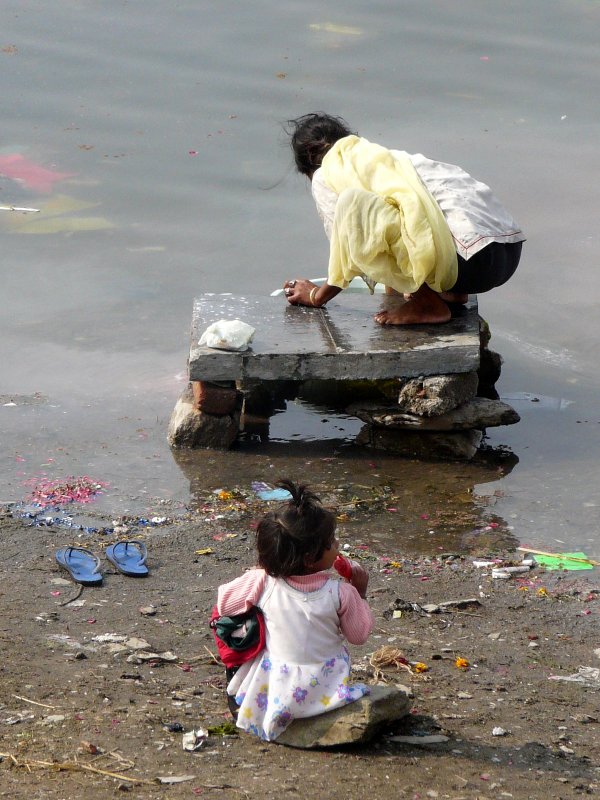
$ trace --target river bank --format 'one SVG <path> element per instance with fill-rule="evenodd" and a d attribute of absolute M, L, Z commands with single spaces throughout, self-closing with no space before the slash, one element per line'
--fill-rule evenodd
<path fill-rule="evenodd" d="M 32 527 L 5 509 L 0 521 L 0 573 L 2 662 L 0 708 L 2 797 L 105 798 L 120 790 L 134 797 L 278 797 L 284 794 L 345 799 L 385 795 L 412 798 L 567 798 L 596 793 L 600 784 L 599 687 L 550 677 L 570 677 L 582 666 L 599 667 L 597 632 L 600 597 L 597 572 L 551 573 L 538 568 L 505 581 L 493 580 L 490 569 L 474 567 L 474 551 L 430 557 L 403 556 L 400 545 L 391 555 L 361 543 L 355 533 L 344 542 L 371 572 L 368 598 L 376 615 L 376 628 L 365 646 L 351 649 L 357 676 L 374 680 L 370 657 L 384 645 L 399 649 L 408 661 L 426 664 L 426 672 L 387 669 L 383 679 L 412 687 L 412 713 L 389 733 L 446 736 L 440 744 L 411 745 L 395 742 L 385 735 L 365 746 L 336 751 L 300 751 L 233 733 L 223 691 L 225 682 L 207 623 L 218 585 L 253 564 L 252 529 L 258 506 L 225 521 L 215 505 L 148 529 L 122 519 L 110 535 L 68 532 L 58 527 Z M 102 558 L 103 585 L 82 590 L 57 569 L 53 553 L 69 542 L 90 548 Z M 106 545 L 123 535 L 146 541 L 150 576 L 138 581 L 117 573 L 101 554 Z M 478 601 L 461 610 L 426 614 L 397 602 L 424 604 L 471 598 Z M 212 733 L 198 752 L 183 751 L 183 732 L 205 728 Z"/>

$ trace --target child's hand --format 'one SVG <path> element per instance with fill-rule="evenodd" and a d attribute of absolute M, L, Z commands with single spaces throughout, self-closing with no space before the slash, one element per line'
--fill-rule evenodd
<path fill-rule="evenodd" d="M 352 576 L 352 562 L 348 559 L 338 554 L 333 563 L 334 568 L 343 579 L 350 580 Z"/>
<path fill-rule="evenodd" d="M 369 579 L 368 573 L 361 565 L 342 556 L 338 555 L 335 560 L 333 565 L 336 570 L 342 577 L 350 582 L 357 590 L 362 598 L 366 597 L 366 591 Z"/>
<path fill-rule="evenodd" d="M 355 587 L 362 598 L 365 598 L 369 579 L 369 575 L 367 571 L 363 566 L 352 560 L 352 575 L 349 582 Z"/>

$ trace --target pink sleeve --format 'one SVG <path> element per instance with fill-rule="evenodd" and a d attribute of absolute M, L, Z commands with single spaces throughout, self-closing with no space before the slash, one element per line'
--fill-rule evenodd
<path fill-rule="evenodd" d="M 219 586 L 218 591 L 217 607 L 220 615 L 234 615 L 244 613 L 257 604 L 263 592 L 267 576 L 263 569 L 252 569 L 230 582 Z"/>
<path fill-rule="evenodd" d="M 374 626 L 375 622 L 372 612 L 366 600 L 362 599 L 355 587 L 344 581 L 339 584 L 340 606 L 338 613 L 342 632 L 349 643 L 359 645 L 366 641 Z"/>

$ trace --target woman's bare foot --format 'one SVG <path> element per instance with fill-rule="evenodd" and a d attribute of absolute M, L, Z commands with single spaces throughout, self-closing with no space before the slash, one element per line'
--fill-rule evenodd
<path fill-rule="evenodd" d="M 468 302 L 468 293 L 459 293 L 448 291 L 440 293 L 440 297 L 445 301 L 450 303 L 454 303 L 465 304 Z"/>
<path fill-rule="evenodd" d="M 439 293 L 439 295 L 445 302 L 449 303 L 466 304 L 468 301 L 469 294 L 465 293 L 459 293 L 448 291 Z M 401 296 L 403 296 L 404 300 L 410 300 L 413 295 L 409 293 L 405 293 Z M 390 292 L 386 292 L 387 294 L 392 293 Z"/>
<path fill-rule="evenodd" d="M 396 308 L 381 311 L 373 317 L 377 323 L 381 325 L 439 324 L 447 322 L 451 319 L 450 309 L 440 296 L 424 283 L 417 292 L 413 293 L 408 301 Z"/>

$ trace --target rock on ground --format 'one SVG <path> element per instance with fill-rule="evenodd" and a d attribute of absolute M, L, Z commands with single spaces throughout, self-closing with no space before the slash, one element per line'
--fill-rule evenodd
<path fill-rule="evenodd" d="M 409 689 L 376 685 L 371 687 L 371 694 L 350 704 L 318 716 L 296 720 L 278 737 L 277 742 L 294 748 L 311 749 L 369 742 L 384 728 L 409 714 L 411 702 L 411 693 Z"/>

